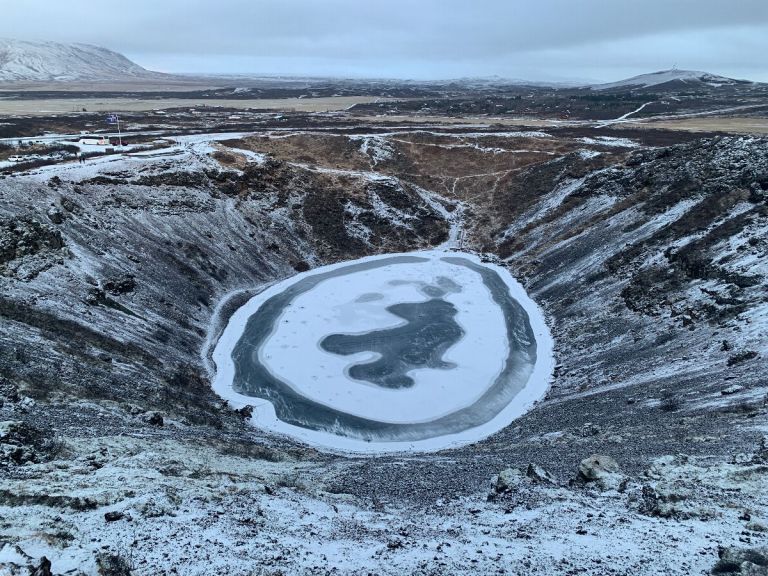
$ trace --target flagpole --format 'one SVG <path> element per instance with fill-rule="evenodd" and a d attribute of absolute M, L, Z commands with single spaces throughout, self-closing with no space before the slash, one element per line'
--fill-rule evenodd
<path fill-rule="evenodd" d="M 118 114 L 112 113 L 107 118 L 107 123 L 112 124 L 117 124 L 119 140 L 119 146 L 121 147 L 123 146 L 122 141 L 122 135 L 120 125 L 120 119 Z"/>

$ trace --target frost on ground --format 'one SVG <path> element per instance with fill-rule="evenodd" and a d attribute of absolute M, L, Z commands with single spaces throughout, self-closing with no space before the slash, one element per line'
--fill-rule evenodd
<path fill-rule="evenodd" d="M 768 473 L 767 446 L 734 457 L 731 463 L 680 455 L 657 458 L 637 477 L 625 477 L 620 471 L 608 474 L 590 461 L 569 476 L 555 477 L 537 465 L 505 469 L 482 489 L 463 498 L 444 498 L 438 493 L 421 506 L 385 499 L 363 499 L 340 491 L 333 478 L 349 464 L 341 459 L 323 467 L 299 461 L 275 461 L 226 455 L 204 446 L 194 448 L 168 438 L 105 437 L 72 441 L 65 448 L 68 457 L 26 467 L 16 478 L 5 480 L 0 509 L 6 520 L 0 533 L 7 542 L 0 552 L 0 574 L 25 574 L 28 566 L 39 566 L 41 556 L 50 560 L 55 574 L 227 574 L 493 574 L 707 574 L 726 549 L 757 550 L 768 545 L 768 505 L 760 497 Z M 123 566 L 123 571 L 107 571 L 107 566 Z M 615 475 L 616 484 L 603 482 Z"/>
<path fill-rule="evenodd" d="M 766 391 L 766 205 L 768 190 L 768 142 L 750 138 L 713 138 L 659 149 L 628 142 L 524 136 L 432 134 L 411 129 L 409 134 L 381 135 L 398 153 L 375 164 L 346 133 L 178 138 L 165 155 L 115 156 L 42 168 L 0 179 L 0 531 L 2 572 L 26 574 L 30 565 L 59 574 L 356 574 L 650 574 L 759 573 L 766 554 Z M 555 376 L 547 398 L 498 433 L 469 446 L 431 454 L 351 458 L 326 454 L 247 425 L 252 410 L 223 403 L 210 389 L 209 358 L 199 356 L 214 345 L 227 319 L 257 292 L 300 271 L 354 258 L 437 247 L 481 251 L 483 259 L 507 267 L 543 309 L 555 340 Z"/>

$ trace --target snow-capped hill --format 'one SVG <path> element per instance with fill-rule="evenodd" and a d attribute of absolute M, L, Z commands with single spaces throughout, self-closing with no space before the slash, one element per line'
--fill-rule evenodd
<path fill-rule="evenodd" d="M 671 86 L 680 85 L 719 87 L 724 85 L 729 86 L 747 83 L 746 81 L 729 78 L 699 71 L 671 69 L 637 76 L 617 82 L 591 86 L 595 90 L 606 90 L 620 88 L 636 88 L 640 89 L 660 86 L 670 84 Z"/>
<path fill-rule="evenodd" d="M 53 42 L 37 42 L 0 39 L 0 82 L 101 81 L 119 81 L 138 79 L 156 78 L 163 75 L 145 69 L 118 53 L 101 47 L 84 44 L 65 44 Z"/>

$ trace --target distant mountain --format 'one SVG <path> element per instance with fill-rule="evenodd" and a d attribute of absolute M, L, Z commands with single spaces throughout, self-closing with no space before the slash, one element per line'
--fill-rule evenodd
<path fill-rule="evenodd" d="M 704 72 L 698 71 L 672 69 L 637 76 L 617 82 L 590 86 L 594 90 L 608 90 L 624 88 L 634 89 L 659 88 L 712 87 L 730 86 L 751 84 L 751 82 L 743 80 L 737 80 Z"/>
<path fill-rule="evenodd" d="M 119 53 L 100 47 L 84 44 L 65 44 L 53 42 L 35 42 L 4 39 L 0 39 L 0 82 L 49 82 L 86 81 L 95 82 L 145 80 L 163 78 L 167 75 L 146 70 Z"/>
<path fill-rule="evenodd" d="M 512 78 L 495 75 L 494 76 L 478 77 L 465 77 L 452 79 L 440 80 L 411 81 L 417 84 L 435 85 L 455 84 L 467 88 L 492 88 L 497 87 L 520 86 L 559 88 L 566 88 L 582 86 L 586 83 L 582 80 L 567 79 L 557 80 L 533 80 L 522 78 Z"/>

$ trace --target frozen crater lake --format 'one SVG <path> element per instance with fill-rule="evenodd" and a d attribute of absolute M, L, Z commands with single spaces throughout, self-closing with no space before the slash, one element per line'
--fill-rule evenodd
<path fill-rule="evenodd" d="M 371 257 L 314 269 L 268 287 L 233 314 L 212 353 L 217 370 L 213 389 L 236 407 L 253 405 L 252 424 L 333 451 L 370 452 L 435 450 L 474 442 L 508 425 L 545 395 L 552 368 L 552 341 L 540 311 L 504 268 L 482 262 L 476 256 L 456 252 L 432 251 Z"/>

